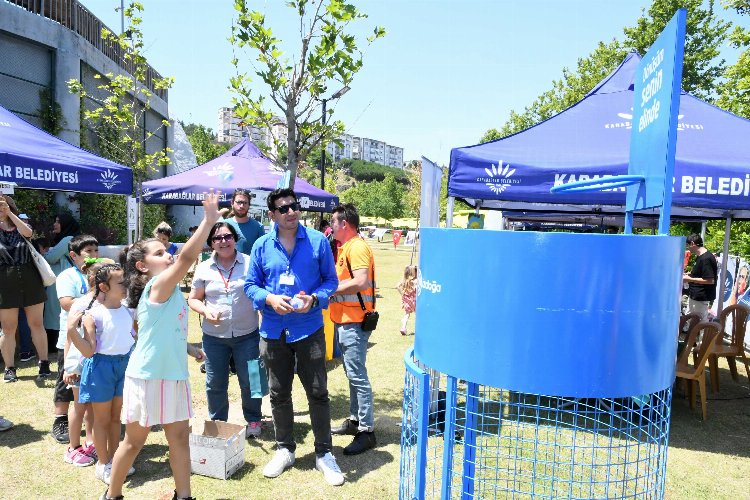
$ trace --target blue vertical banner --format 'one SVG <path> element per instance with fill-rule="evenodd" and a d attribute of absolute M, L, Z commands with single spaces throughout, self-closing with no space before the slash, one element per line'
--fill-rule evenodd
<path fill-rule="evenodd" d="M 630 163 L 628 171 L 630 175 L 643 175 L 646 182 L 627 187 L 626 209 L 630 211 L 662 206 L 662 221 L 660 219 L 660 233 L 665 234 L 661 227 L 666 224 L 668 234 L 669 216 L 671 204 L 677 134 L 677 122 L 679 109 L 687 10 L 679 9 L 642 59 L 635 74 L 632 130 L 630 146 Z"/>

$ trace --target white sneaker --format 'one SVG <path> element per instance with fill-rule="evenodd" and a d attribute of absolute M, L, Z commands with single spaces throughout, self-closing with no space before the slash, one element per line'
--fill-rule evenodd
<path fill-rule="evenodd" d="M 97 463 L 95 467 L 95 477 L 103 482 L 108 485 L 110 484 L 111 468 L 111 464 L 103 464 Z"/>
<path fill-rule="evenodd" d="M 344 476 L 337 464 L 335 457 L 329 452 L 321 457 L 316 457 L 316 469 L 323 472 L 325 480 L 332 486 L 339 486 L 343 484 L 344 480 Z"/>
<path fill-rule="evenodd" d="M 15 425 L 10 421 L 1 416 L 0 417 L 0 432 L 9 430 L 10 429 Z"/>
<path fill-rule="evenodd" d="M 283 473 L 285 469 L 293 465 L 295 461 L 295 457 L 294 453 L 285 448 L 279 448 L 275 453 L 273 457 L 263 469 L 263 475 L 268 478 L 273 478 L 277 477 Z"/>

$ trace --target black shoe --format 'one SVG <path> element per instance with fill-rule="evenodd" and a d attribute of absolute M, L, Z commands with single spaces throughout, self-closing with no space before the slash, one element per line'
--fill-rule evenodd
<path fill-rule="evenodd" d="M 8 383 L 17 381 L 16 368 L 14 367 L 7 367 L 5 370 L 4 375 L 3 382 Z"/>
<path fill-rule="evenodd" d="M 33 351 L 23 351 L 19 353 L 19 360 L 22 362 L 27 362 L 32 360 L 36 358 L 36 356 Z"/>
<path fill-rule="evenodd" d="M 172 498 L 172 500 L 195 500 L 195 497 L 178 497 L 175 489 L 174 491 L 174 495 Z"/>
<path fill-rule="evenodd" d="M 124 496 L 122 495 L 120 495 L 116 497 L 109 497 L 107 496 L 108 490 L 108 488 L 107 488 L 100 498 L 100 500 L 124 500 Z"/>
<path fill-rule="evenodd" d="M 51 376 L 50 365 L 48 360 L 43 360 L 45 361 L 40 360 L 38 364 L 39 368 L 39 372 L 37 378 L 38 379 L 45 379 Z"/>
<path fill-rule="evenodd" d="M 343 451 L 344 455 L 357 455 L 375 447 L 376 443 L 376 440 L 374 432 L 361 431 L 357 433 L 353 440 Z"/>
<path fill-rule="evenodd" d="M 331 435 L 357 435 L 359 431 L 358 427 L 359 423 L 356 421 L 349 419 L 345 419 L 340 426 L 331 429 Z"/>
<path fill-rule="evenodd" d="M 69 443 L 68 415 L 63 415 L 65 416 L 56 417 L 52 428 L 51 435 L 57 442 L 61 444 L 65 444 Z"/>
<path fill-rule="evenodd" d="M 200 365 L 200 372 L 205 374 L 206 372 L 205 362 Z"/>

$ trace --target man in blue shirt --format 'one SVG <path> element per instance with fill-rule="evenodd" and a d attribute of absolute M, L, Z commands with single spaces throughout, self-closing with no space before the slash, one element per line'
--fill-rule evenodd
<path fill-rule="evenodd" d="M 278 450 L 263 470 L 264 476 L 271 478 L 278 476 L 294 463 L 296 445 L 293 434 L 294 415 L 291 392 L 295 370 L 307 394 L 311 423 L 315 442 L 316 468 L 323 473 L 326 481 L 333 486 L 342 485 L 344 478 L 331 451 L 330 403 L 328 394 L 322 309 L 328 306 L 329 296 L 337 289 L 338 281 L 335 266 L 329 243 L 322 233 L 299 224 L 300 206 L 292 189 L 277 189 L 268 195 L 269 218 L 276 224 L 273 230 L 256 241 L 251 252 L 251 264 L 244 290 L 263 317 L 260 328 L 260 353 L 268 372 L 270 397 Z"/>
<path fill-rule="evenodd" d="M 251 195 L 246 189 L 236 189 L 233 194 L 232 199 L 232 209 L 233 217 L 226 219 L 225 222 L 233 225 L 240 238 L 236 246 L 237 250 L 242 253 L 249 255 L 256 240 L 265 234 L 263 226 L 249 215 L 249 211 Z"/>

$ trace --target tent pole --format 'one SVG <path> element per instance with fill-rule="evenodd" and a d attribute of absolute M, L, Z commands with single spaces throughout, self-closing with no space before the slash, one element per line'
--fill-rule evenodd
<path fill-rule="evenodd" d="M 705 240 L 706 229 L 707 227 L 707 222 L 704 220 L 701 225 L 701 230 L 700 235 L 703 240 Z"/>
<path fill-rule="evenodd" d="M 719 287 L 719 292 L 717 295 L 717 316 L 719 316 L 723 309 L 723 299 L 725 291 L 725 287 L 727 272 L 727 266 L 729 254 L 729 245 L 730 237 L 731 219 L 732 219 L 731 214 L 727 216 L 725 227 L 725 231 L 723 251 L 722 255 L 721 272 Z M 704 226 L 705 228 L 705 221 Z"/>
<path fill-rule="evenodd" d="M 446 228 L 452 228 L 453 222 L 454 197 L 449 196 L 447 201 L 446 220 Z"/>

